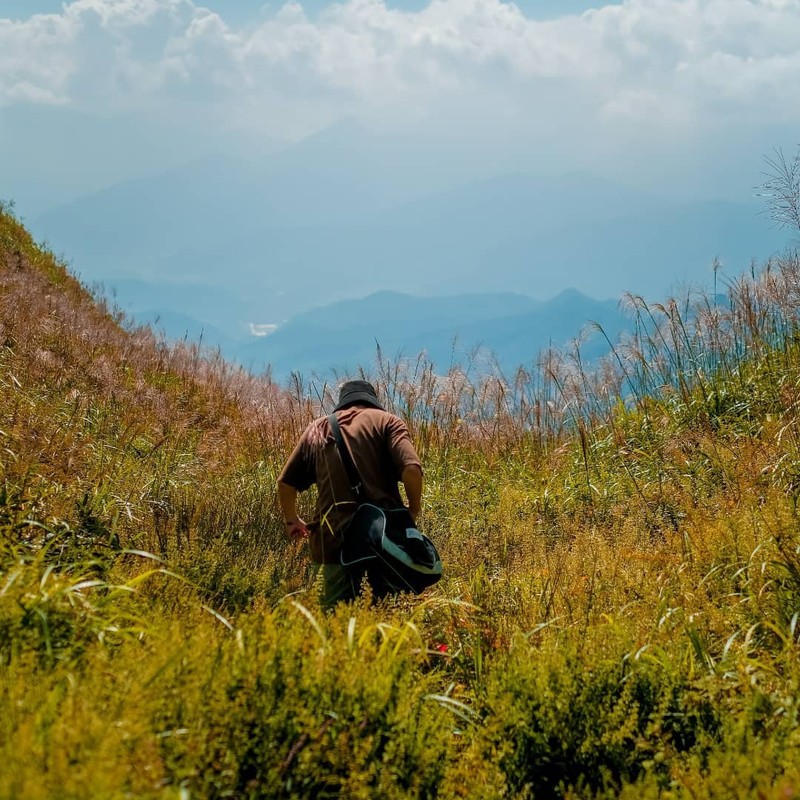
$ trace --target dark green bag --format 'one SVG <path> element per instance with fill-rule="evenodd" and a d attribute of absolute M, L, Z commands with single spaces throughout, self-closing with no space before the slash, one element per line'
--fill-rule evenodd
<path fill-rule="evenodd" d="M 351 455 L 345 444 L 336 416 L 331 414 L 329 421 L 344 466 L 358 505 L 355 513 L 343 535 L 344 543 L 340 558 L 341 563 L 345 566 L 380 566 L 384 577 L 397 591 L 409 591 L 417 594 L 438 581 L 442 575 L 442 566 L 439 554 L 433 542 L 418 530 L 407 508 L 383 509 L 361 498 L 361 480 Z"/>

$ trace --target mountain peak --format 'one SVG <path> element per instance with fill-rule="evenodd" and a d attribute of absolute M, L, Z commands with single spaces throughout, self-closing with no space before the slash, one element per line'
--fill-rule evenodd
<path fill-rule="evenodd" d="M 579 300 L 589 300 L 588 296 L 583 293 L 575 287 L 569 287 L 560 292 L 552 298 L 551 302 L 571 302 Z"/>

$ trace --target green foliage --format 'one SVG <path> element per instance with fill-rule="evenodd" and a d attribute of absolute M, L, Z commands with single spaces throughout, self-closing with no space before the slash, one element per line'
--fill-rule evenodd
<path fill-rule="evenodd" d="M 516 796 L 549 797 L 561 796 L 571 789 L 589 794 L 635 781 L 647 772 L 660 774 L 666 779 L 665 765 L 678 754 L 689 751 L 702 754 L 713 745 L 720 722 L 711 699 L 672 666 L 634 658 L 622 650 L 613 632 L 607 631 L 595 641 L 577 644 L 568 640 L 539 649 L 519 639 L 507 657 L 496 666 L 486 686 L 485 725 L 474 745 L 485 749 L 485 758 L 498 757 L 509 790 Z"/>
<path fill-rule="evenodd" d="M 433 797 L 447 762 L 453 736 L 451 718 L 430 697 L 434 679 L 418 677 L 417 666 L 425 660 L 419 633 L 410 622 L 396 626 L 385 623 L 376 625 L 358 608 L 327 621 L 296 601 L 288 601 L 274 612 L 243 620 L 242 628 L 214 655 L 221 668 L 212 684 L 203 684 L 200 704 L 162 722 L 165 727 L 190 731 L 184 736 L 164 739 L 166 763 L 178 766 L 194 762 L 197 769 L 185 780 L 204 797 L 313 797 L 344 796 Z M 182 685 L 185 680 L 183 668 L 170 680 Z M 192 697 L 192 687 L 185 687 L 180 695 Z"/>

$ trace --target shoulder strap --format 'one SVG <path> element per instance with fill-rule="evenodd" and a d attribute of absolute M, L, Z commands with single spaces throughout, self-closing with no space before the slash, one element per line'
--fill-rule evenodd
<path fill-rule="evenodd" d="M 362 491 L 362 483 L 360 475 L 349 451 L 346 445 L 335 412 L 327 417 L 343 464 L 356 499 L 360 499 Z"/>

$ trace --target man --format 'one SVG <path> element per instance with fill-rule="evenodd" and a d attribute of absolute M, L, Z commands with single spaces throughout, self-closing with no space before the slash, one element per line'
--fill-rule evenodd
<path fill-rule="evenodd" d="M 323 566 L 323 605 L 328 608 L 343 600 L 353 599 L 358 593 L 365 575 L 372 589 L 373 597 L 381 597 L 400 590 L 382 568 L 380 561 L 370 561 L 368 568 L 362 565 L 343 566 L 339 559 L 343 543 L 343 534 L 356 508 L 356 502 L 327 417 L 322 417 L 309 424 L 278 478 L 278 495 L 285 522 L 287 535 L 293 539 L 309 538 L 312 559 Z M 362 481 L 362 497 L 385 509 L 400 508 L 402 504 L 398 483 L 402 481 L 408 501 L 408 510 L 415 522 L 420 510 L 423 475 L 420 461 L 411 440 L 407 426 L 399 417 L 385 411 L 378 400 L 374 387 L 368 381 L 356 380 L 343 383 L 334 413 Z M 307 524 L 297 513 L 297 495 L 315 483 L 318 495 L 314 519 Z"/>

